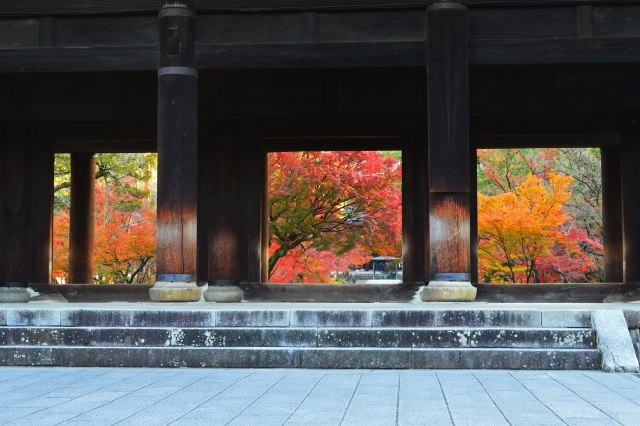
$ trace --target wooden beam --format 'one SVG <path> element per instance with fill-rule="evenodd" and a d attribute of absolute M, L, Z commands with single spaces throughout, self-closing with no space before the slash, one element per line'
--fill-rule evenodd
<path fill-rule="evenodd" d="M 455 2 L 444 2 L 431 5 L 427 10 L 428 28 L 428 71 L 427 75 L 428 101 L 428 144 L 430 272 L 429 280 L 470 281 L 469 193 L 470 189 L 469 166 L 469 99 L 467 10 L 465 6 Z"/>
<path fill-rule="evenodd" d="M 95 159 L 92 153 L 72 153 L 71 158 L 70 218 L 69 235 L 69 259 L 68 284 L 93 284 L 94 225 L 95 205 Z"/>
<path fill-rule="evenodd" d="M 610 133 L 612 134 L 552 134 L 512 135 L 479 135 L 475 136 L 474 141 L 477 149 L 496 149 L 521 147 L 534 148 L 566 148 L 616 146 L 620 144 L 620 134 Z"/>
<path fill-rule="evenodd" d="M 620 146 L 607 146 L 601 148 L 602 203 L 604 260 L 604 282 L 623 282 L 623 233 L 621 175 Z"/>
<path fill-rule="evenodd" d="M 272 152 L 322 151 L 359 151 L 366 150 L 370 151 L 387 150 L 401 150 L 403 146 L 403 141 L 401 137 L 371 137 L 363 136 L 361 137 L 318 137 L 296 138 L 263 138 L 261 148 L 263 153 Z"/>

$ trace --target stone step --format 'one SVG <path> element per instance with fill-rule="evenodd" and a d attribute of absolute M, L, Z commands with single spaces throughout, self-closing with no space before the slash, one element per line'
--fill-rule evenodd
<path fill-rule="evenodd" d="M 592 349 L 598 347 L 594 329 L 530 328 L 470 328 L 414 327 L 400 328 L 384 327 L 334 328 L 288 327 L 264 327 L 158 328 L 133 327 L 128 328 L 41 327 L 0 327 L 0 346 L 80 346 L 107 347 L 256 347 L 354 347 L 453 348 L 542 348 L 565 349 Z"/>
<path fill-rule="evenodd" d="M 594 349 L 490 349 L 468 348 L 463 349 L 401 348 L 310 348 L 290 347 L 276 348 L 254 347 L 222 348 L 164 347 L 132 348 L 76 347 L 65 346 L 51 347 L 5 346 L 0 348 L 0 365 L 11 366 L 63 366 L 86 367 L 213 367 L 236 368 L 364 368 L 387 369 L 566 369 L 597 370 L 600 364 L 600 352 Z"/>
<path fill-rule="evenodd" d="M 586 310 L 530 309 L 473 309 L 463 310 L 441 309 L 418 309 L 412 306 L 405 309 L 387 309 L 376 305 L 375 309 L 290 309 L 283 308 L 248 310 L 208 309 L 174 309 L 170 310 L 134 309 L 46 309 L 31 308 L 0 309 L 0 325 L 19 326 L 111 327 L 558 327 L 591 328 L 591 312 Z"/>

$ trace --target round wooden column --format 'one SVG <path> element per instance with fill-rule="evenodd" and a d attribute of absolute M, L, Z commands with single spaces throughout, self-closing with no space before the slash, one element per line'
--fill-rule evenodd
<path fill-rule="evenodd" d="M 199 300 L 202 292 L 196 287 L 197 241 L 198 155 L 197 149 L 198 133 L 197 102 L 198 79 L 195 67 L 195 49 L 197 14 L 191 10 L 180 7 L 166 7 L 159 12 L 158 119 L 158 180 L 157 211 L 157 268 L 156 283 L 162 283 L 150 291 L 152 301 L 188 301 Z"/>
<path fill-rule="evenodd" d="M 70 220 L 69 243 L 69 263 L 68 284 L 93 284 L 94 222 L 95 206 L 95 192 L 94 188 L 95 174 L 95 159 L 92 153 L 71 153 Z"/>
<path fill-rule="evenodd" d="M 422 294 L 424 301 L 451 300 L 474 300 L 476 291 L 470 284 L 470 214 L 469 115 L 468 38 L 468 27 L 467 8 L 462 4 L 454 1 L 433 3 L 427 10 L 427 52 L 428 140 L 429 236 L 430 263 L 427 278 L 431 282 Z M 446 284 L 459 282 L 468 284 Z"/>

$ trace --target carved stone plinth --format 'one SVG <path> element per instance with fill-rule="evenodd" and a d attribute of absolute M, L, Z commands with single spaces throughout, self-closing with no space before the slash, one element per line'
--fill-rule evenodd
<path fill-rule="evenodd" d="M 210 286 L 204 293 L 204 299 L 209 302 L 226 303 L 241 302 L 243 298 L 243 292 L 239 287 L 235 286 Z"/>
<path fill-rule="evenodd" d="M 0 303 L 27 303 L 30 299 L 30 295 L 26 288 L 18 287 L 2 287 L 0 290 Z"/>
<path fill-rule="evenodd" d="M 424 302 L 470 302 L 475 300 L 477 292 L 476 288 L 472 286 L 470 282 L 440 281 L 430 281 L 420 294 L 421 300 Z"/>
<path fill-rule="evenodd" d="M 151 300 L 155 302 L 198 302 L 202 295 L 202 290 L 193 282 L 188 283 L 182 282 L 157 282 L 149 291 Z"/>

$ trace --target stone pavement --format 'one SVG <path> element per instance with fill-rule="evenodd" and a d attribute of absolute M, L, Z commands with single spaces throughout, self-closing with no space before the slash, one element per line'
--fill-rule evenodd
<path fill-rule="evenodd" d="M 0 424 L 31 425 L 193 425 L 378 425 L 634 425 L 640 424 L 640 379 L 636 375 L 573 371 L 437 370 L 345 370 L 157 369 L 0 367 Z"/>

